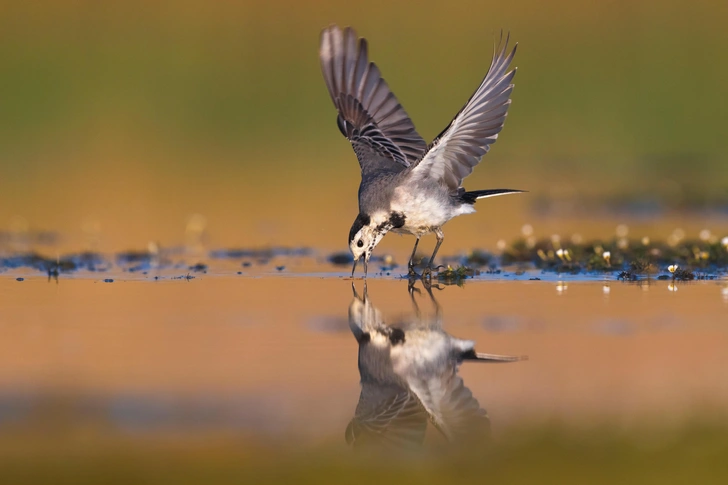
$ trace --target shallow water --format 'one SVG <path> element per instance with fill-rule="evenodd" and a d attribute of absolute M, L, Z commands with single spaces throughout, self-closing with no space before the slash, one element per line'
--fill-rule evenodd
<path fill-rule="evenodd" d="M 113 283 L 104 283 L 109 275 L 81 274 L 71 279 L 30 276 L 17 282 L 15 273 L 0 276 L 0 427 L 22 434 L 49 426 L 64 435 L 78 429 L 91 429 L 99 436 L 174 434 L 191 438 L 221 431 L 266 440 L 296 437 L 298 443 L 333 442 L 345 447 L 344 431 L 354 415 L 360 389 L 357 356 L 359 346 L 349 327 L 348 311 L 354 300 L 352 283 L 361 295 L 365 284 L 336 273 L 301 274 L 273 269 L 245 274 L 195 273 L 195 278 L 148 280 L 152 275 L 115 274 Z M 646 421 L 670 426 L 687 421 L 707 410 L 724 415 L 728 405 L 728 287 L 724 281 L 673 283 L 668 281 L 618 282 L 612 274 L 593 278 L 601 281 L 528 280 L 529 275 L 491 275 L 456 286 L 433 288 L 433 301 L 420 281 L 411 299 L 406 280 L 374 277 L 367 282 L 368 302 L 380 311 L 386 324 L 395 325 L 405 320 L 436 321 L 451 336 L 474 341 L 477 352 L 529 357 L 525 361 L 495 365 L 465 362 L 459 370 L 465 384 L 488 413 L 495 436 L 512 428 L 557 420 L 575 425 L 609 422 L 625 426 Z"/>
<path fill-rule="evenodd" d="M 644 2 L 620 9 L 579 1 L 437 5 L 438 30 L 429 29 L 433 8 L 334 2 L 234 2 L 235 6 L 180 4 L 171 9 L 154 0 L 91 8 L 84 2 L 3 9 L 2 78 L 6 93 L 0 117 L 0 246 L 0 484 L 76 484 L 453 483 L 728 483 L 726 408 L 728 270 L 728 173 L 722 136 L 728 98 L 714 95 L 726 86 L 727 63 L 714 62 L 728 45 L 714 2 Z M 479 275 L 429 293 L 419 281 L 412 301 L 400 266 L 410 254 L 413 238 L 385 237 L 375 252 L 365 302 L 354 296 L 345 254 L 333 265 L 330 252 L 346 250 L 346 233 L 358 211 L 356 194 L 360 172 L 348 143 L 336 133 L 334 113 L 316 59 L 316 33 L 330 23 L 352 24 L 371 41 L 372 56 L 427 141 L 441 131 L 481 78 L 490 55 L 491 34 L 505 27 L 520 44 L 514 102 L 502 137 L 467 181 L 468 190 L 513 186 L 529 193 L 477 203 L 478 214 L 448 222 L 441 262 L 456 267 L 477 249 Z M 426 460 L 406 461 L 399 471 L 378 460 L 356 464 L 346 440 L 361 443 L 367 429 L 425 448 Z M 476 351 L 529 358 L 504 364 L 464 362 L 455 379 L 453 359 L 443 358 L 444 345 L 458 345 L 463 359 L 470 344 L 454 338 L 473 340 Z M 484 435 L 492 428 L 490 453 L 442 445 Z M 391 360 L 362 357 L 376 345 L 392 346 Z M 360 382 L 378 371 L 388 385 L 362 390 Z M 422 406 L 397 408 L 402 388 Z M 435 245 L 432 235 L 418 246 L 426 258 Z M 428 376 L 427 387 L 405 380 L 413 375 Z M 209 251 L 213 248 L 271 248 L 275 250 Z"/>

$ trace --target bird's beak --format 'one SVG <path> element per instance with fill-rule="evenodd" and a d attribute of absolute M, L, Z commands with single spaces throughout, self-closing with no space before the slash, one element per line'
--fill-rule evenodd
<path fill-rule="evenodd" d="M 358 293 L 354 282 L 352 282 L 352 290 L 354 298 L 360 300 L 360 301 L 362 300 Z"/>
<path fill-rule="evenodd" d="M 351 277 L 353 278 L 359 259 L 361 259 L 361 255 L 360 258 L 354 260 Z"/>
<path fill-rule="evenodd" d="M 364 272 L 364 279 L 366 279 L 368 267 L 368 260 L 370 256 L 370 253 L 366 254 L 364 254 L 358 259 L 354 260 L 354 262 L 352 270 L 352 279 L 354 276 L 354 274 L 359 261 L 359 260 L 363 260 Z"/>
<path fill-rule="evenodd" d="M 362 302 L 362 303 L 366 303 L 367 297 L 367 284 L 365 279 L 363 287 L 363 296 L 360 296 L 358 293 L 354 282 L 352 282 L 352 289 L 354 298 Z"/>

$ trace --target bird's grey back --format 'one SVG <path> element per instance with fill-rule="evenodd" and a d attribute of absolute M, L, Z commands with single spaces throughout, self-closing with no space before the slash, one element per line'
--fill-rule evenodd
<path fill-rule="evenodd" d="M 369 214 L 373 214 L 380 211 L 388 211 L 392 200 L 395 188 L 401 183 L 402 177 L 399 173 L 391 171 L 383 170 L 361 176 L 363 177 L 359 189 L 359 205 L 360 213 Z"/>

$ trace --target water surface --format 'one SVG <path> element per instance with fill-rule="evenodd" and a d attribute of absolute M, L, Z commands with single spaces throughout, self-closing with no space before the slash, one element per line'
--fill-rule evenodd
<path fill-rule="evenodd" d="M 359 392 L 358 345 L 349 327 L 348 310 L 353 299 L 352 282 L 362 291 L 363 283 L 342 278 L 213 276 L 201 275 L 192 280 L 140 281 L 64 280 L 48 282 L 45 278 L 0 279 L 0 295 L 4 302 L 0 316 L 0 426 L 29 427 L 51 418 L 70 428 L 90 422 L 107 434 L 127 431 L 195 433 L 222 430 L 253 436 L 280 437 L 293 433 L 312 441 L 340 438 L 353 414 Z M 556 419 L 577 423 L 613 420 L 624 424 L 641 420 L 682 421 L 705 409 L 725 409 L 728 399 L 728 319 L 728 299 L 725 283 L 712 281 L 677 284 L 662 281 L 633 284 L 614 281 L 592 282 L 510 281 L 469 281 L 462 287 L 433 288 L 443 330 L 456 337 L 475 341 L 478 352 L 529 356 L 527 361 L 504 365 L 464 365 L 460 372 L 497 430 L 520 424 Z M 413 304 L 405 280 L 369 280 L 368 297 L 389 325 L 419 315 L 435 315 L 437 307 L 418 282 Z"/>

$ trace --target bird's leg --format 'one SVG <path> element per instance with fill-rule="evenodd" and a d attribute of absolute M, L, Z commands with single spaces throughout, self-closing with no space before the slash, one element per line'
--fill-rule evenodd
<path fill-rule="evenodd" d="M 444 239 L 444 234 L 440 228 L 436 228 L 434 231 L 437 239 L 436 245 L 434 249 L 433 253 L 430 259 L 429 263 L 423 272 L 423 277 L 430 278 L 432 273 L 432 265 L 434 264 L 434 260 L 439 249 Z"/>
<path fill-rule="evenodd" d="M 421 237 L 417 237 L 414 246 L 410 259 L 408 263 L 408 275 L 411 277 L 416 276 L 416 272 L 414 270 L 414 259 L 420 238 Z"/>
<path fill-rule="evenodd" d="M 419 293 L 419 289 L 417 289 L 414 287 L 417 280 L 416 276 L 418 276 L 416 274 L 412 275 L 411 273 L 409 276 L 408 274 L 408 291 L 411 295 L 415 291 Z"/>
<path fill-rule="evenodd" d="M 441 320 L 442 314 L 442 310 L 432 291 L 433 285 L 428 281 L 423 281 L 423 285 L 428 294 L 433 305 L 435 309 L 436 317 L 438 324 Z M 442 290 L 442 288 L 438 285 L 434 285 L 435 289 Z"/>
<path fill-rule="evenodd" d="M 420 293 L 419 289 L 415 288 L 415 279 L 410 279 L 408 285 L 408 290 L 415 313 L 420 318 L 420 311 L 419 306 L 416 301 L 415 296 L 414 297 L 415 292 Z"/>

